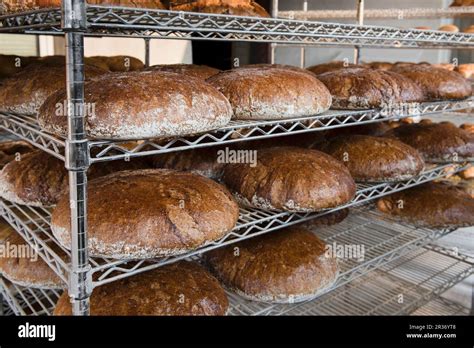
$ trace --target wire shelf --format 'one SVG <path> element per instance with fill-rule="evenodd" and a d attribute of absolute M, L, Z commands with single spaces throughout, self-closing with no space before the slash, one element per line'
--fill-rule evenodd
<path fill-rule="evenodd" d="M 421 248 L 404 255 L 353 281 L 313 300 L 297 304 L 283 305 L 268 304 L 246 300 L 235 294 L 230 294 L 231 302 L 231 314 L 236 315 L 408 315 L 433 299 L 437 299 L 439 295 L 457 283 L 474 273 L 474 264 L 462 255 L 452 255 L 446 250 Z"/>
<path fill-rule="evenodd" d="M 364 9 L 364 19 L 397 19 L 401 20 L 419 18 L 446 18 L 469 17 L 474 16 L 474 6 L 464 6 L 462 7 L 438 8 L 408 8 L 402 9 L 398 8 L 384 9 Z M 317 10 L 299 11 L 278 11 L 278 17 L 280 18 L 302 20 L 340 19 L 357 19 L 357 10 Z"/>
<path fill-rule="evenodd" d="M 444 177 L 448 172 L 456 172 L 468 167 L 462 164 L 450 165 L 444 165 L 434 165 L 418 176 L 406 182 L 370 184 L 359 184 L 357 194 L 353 201 L 343 206 L 317 213 L 295 213 L 268 211 L 257 209 L 240 209 L 240 216 L 236 227 L 228 234 L 222 238 L 196 250 L 181 255 L 153 260 L 132 261 L 103 258 L 90 258 L 91 271 L 94 280 L 92 285 L 97 286 L 127 277 L 187 258 L 198 255 L 204 252 L 289 226 L 319 217 L 346 207 L 354 207 L 386 195 L 430 181 Z M 0 199 L 0 215 L 13 226 L 56 273 L 67 283 L 70 266 L 68 262 L 71 252 L 56 243 L 50 228 L 51 211 L 44 208 L 23 206 Z M 415 238 L 410 240 L 380 241 L 395 248 L 386 257 L 394 257 L 399 250 L 398 248 L 419 245 L 420 240 Z M 362 265 L 356 264 L 353 272 L 340 278 L 347 282 L 355 275 L 364 273 L 373 268 L 373 265 Z M 422 231 L 430 234 L 425 238 L 431 237 L 432 231 L 417 229 L 415 233 Z M 56 251 L 59 247 L 66 257 L 61 257 Z"/>
<path fill-rule="evenodd" d="M 469 309 L 457 303 L 442 297 L 438 297 L 411 313 L 411 315 L 420 316 L 438 316 L 442 315 L 449 316 L 467 316 L 471 313 Z"/>
<path fill-rule="evenodd" d="M 4 315 L 30 315 L 34 316 L 47 315 L 52 315 L 53 312 L 58 299 L 62 292 L 61 290 L 49 290 L 34 288 L 22 287 L 10 282 L 4 278 L 0 276 L 0 295 L 2 295 L 9 309 L 4 312 Z"/>
<path fill-rule="evenodd" d="M 474 48 L 474 35 L 448 32 L 428 31 L 377 26 L 364 26 L 284 19 L 235 16 L 214 14 L 142 9 L 121 7 L 87 6 L 87 35 L 96 36 L 109 36 L 206 40 L 266 42 L 299 44 L 374 47 L 443 48 L 441 47 Z M 0 32 L 43 34 L 63 34 L 61 26 L 61 10 L 57 8 L 0 16 Z"/>
<path fill-rule="evenodd" d="M 264 121 L 231 121 L 228 125 L 216 130 L 192 137 L 181 137 L 162 140 L 148 140 L 137 143 L 134 147 L 130 147 L 130 142 L 100 141 L 93 140 L 89 142 L 90 163 L 117 160 L 126 160 L 130 158 L 145 156 L 234 143 L 238 142 L 313 132 L 355 125 L 359 125 L 422 115 L 429 115 L 442 112 L 450 112 L 474 107 L 474 96 L 464 100 L 423 103 L 411 109 L 387 114 L 381 110 L 345 111 L 329 111 L 321 115 L 282 120 Z M 65 139 L 57 137 L 43 131 L 39 126 L 34 116 L 20 115 L 0 111 L 0 129 L 7 131 L 60 159 L 64 160 Z"/>

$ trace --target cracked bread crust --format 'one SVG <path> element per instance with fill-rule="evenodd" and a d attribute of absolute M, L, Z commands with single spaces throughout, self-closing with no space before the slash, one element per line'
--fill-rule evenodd
<path fill-rule="evenodd" d="M 205 245 L 226 235 L 236 224 L 239 214 L 239 208 L 229 192 L 221 185 L 207 178 L 189 173 L 163 169 L 148 169 L 146 170 L 123 171 L 90 181 L 88 185 L 88 210 L 89 252 L 91 256 L 106 257 L 121 259 L 144 259 L 181 254 Z M 62 245 L 70 250 L 71 244 L 69 227 L 70 221 L 69 194 L 63 194 L 52 214 L 52 231 Z"/>

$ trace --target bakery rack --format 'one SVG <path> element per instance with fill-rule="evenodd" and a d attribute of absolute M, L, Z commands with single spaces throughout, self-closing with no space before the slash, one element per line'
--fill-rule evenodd
<path fill-rule="evenodd" d="M 193 257 L 202 252 L 326 214 L 332 210 L 316 214 L 279 213 L 252 209 L 242 209 L 237 227 L 223 239 L 187 254 L 165 259 L 134 262 L 130 261 L 89 258 L 87 250 L 87 167 L 97 162 L 121 159 L 262 138 L 293 134 L 447 111 L 472 108 L 473 99 L 422 104 L 415 114 L 385 113 L 380 110 L 346 111 L 331 111 L 323 115 L 297 119 L 263 122 L 233 122 L 221 129 L 195 136 L 155 141 L 144 139 L 133 148 L 120 142 L 88 140 L 86 135 L 81 105 L 84 101 L 83 73 L 84 36 L 114 36 L 150 39 L 178 39 L 263 42 L 277 44 L 405 48 L 441 48 L 474 49 L 474 35 L 469 34 L 403 29 L 379 26 L 354 25 L 275 18 L 262 18 L 117 7 L 89 6 L 82 0 L 63 0 L 62 8 L 54 8 L 0 16 L 0 33 L 63 35 L 66 41 L 66 84 L 68 92 L 68 104 L 73 114 L 68 115 L 68 135 L 64 139 L 41 131 L 34 117 L 1 112 L 0 125 L 2 129 L 23 139 L 64 161 L 69 173 L 71 211 L 72 251 L 62 249 L 64 259 L 50 247 L 56 243 L 50 231 L 50 213 L 48 209 L 21 206 L 1 200 L 0 213 L 27 241 L 66 283 L 75 315 L 89 315 L 89 297 L 94 287 L 188 257 Z M 449 231 L 436 231 L 410 228 L 410 232 L 400 232 L 374 246 L 374 254 L 362 265 L 347 267 L 338 289 L 343 289 L 375 268 L 381 269 L 386 264 L 429 243 Z M 427 169 L 419 176 L 407 182 L 358 185 L 357 198 L 347 206 L 354 206 L 400 190 L 443 177 L 449 173 L 449 165 L 438 164 Z M 21 298 L 17 304 L 21 308 L 38 308 L 26 305 L 33 299 L 42 303 L 43 299 L 52 299 L 49 295 L 21 296 L 25 291 L 16 287 L 10 297 L 6 290 L 12 287 L 0 286 L 4 298 Z M 453 170 L 459 170 L 465 165 L 457 164 Z"/>

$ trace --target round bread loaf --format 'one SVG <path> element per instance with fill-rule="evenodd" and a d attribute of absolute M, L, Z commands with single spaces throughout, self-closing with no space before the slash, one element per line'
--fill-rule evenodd
<path fill-rule="evenodd" d="M 14 160 L 19 160 L 23 154 L 33 151 L 33 146 L 28 143 L 24 141 L 8 141 L 0 143 L 0 170 L 8 163 Z"/>
<path fill-rule="evenodd" d="M 417 65 L 401 66 L 396 66 L 391 70 L 402 75 L 411 80 L 422 88 L 425 100 L 461 99 L 471 96 L 472 92 L 471 85 L 463 76 L 455 72 L 444 69 L 422 64 L 415 64 Z"/>
<path fill-rule="evenodd" d="M 474 33 L 474 25 L 471 25 L 469 26 L 462 31 L 464 33 Z"/>
<path fill-rule="evenodd" d="M 207 81 L 217 88 L 229 99 L 234 111 L 234 118 L 255 120 L 268 119 L 280 119 L 319 114 L 329 109 L 331 105 L 331 96 L 326 87 L 315 77 L 305 73 L 283 69 L 263 67 L 265 68 L 239 68 L 223 72 L 212 77 Z"/>
<path fill-rule="evenodd" d="M 317 75 L 323 74 L 324 73 L 341 69 L 346 68 L 352 68 L 361 67 L 361 66 L 347 62 L 343 61 L 333 61 L 331 62 L 325 63 L 312 66 L 308 67 L 307 70 Z"/>
<path fill-rule="evenodd" d="M 455 25 L 451 24 L 446 24 L 448 25 L 443 25 L 438 28 L 439 31 L 456 32 L 456 33 L 459 32 L 459 28 Z"/>
<path fill-rule="evenodd" d="M 340 162 L 326 154 L 319 151 L 292 147 L 277 147 L 258 150 L 257 165 L 243 164 L 226 164 L 222 180 L 233 193 L 238 201 L 247 206 L 265 209 L 301 212 L 317 211 L 338 206 L 347 203 L 355 196 L 356 186 L 347 168 Z"/>
<path fill-rule="evenodd" d="M 362 65 L 365 67 L 375 69 L 385 70 L 389 70 L 393 67 L 393 63 L 385 62 L 369 62 L 371 63 L 366 63 Z"/>
<path fill-rule="evenodd" d="M 379 199 L 377 206 L 379 210 L 383 212 L 410 222 L 418 226 L 437 228 L 447 227 L 452 228 L 470 226 L 474 225 L 474 200 L 465 192 L 455 186 L 443 183 L 428 183 L 410 189 L 399 192 L 393 194 Z"/>
<path fill-rule="evenodd" d="M 185 64 L 168 64 L 164 65 L 155 65 L 148 68 L 146 70 L 163 71 L 178 73 L 197 78 L 205 80 L 221 72 L 221 70 L 211 67 L 203 65 Z"/>
<path fill-rule="evenodd" d="M 227 125 L 232 116 L 232 109 L 226 98 L 218 91 L 204 81 L 180 74 L 156 71 L 116 73 L 97 80 L 85 83 L 85 97 L 86 105 L 94 106 L 93 110 L 86 111 L 86 131 L 88 136 L 92 138 L 113 139 L 133 139 L 180 136 L 204 132 Z M 63 103 L 66 98 L 66 91 L 62 89 L 50 96 L 39 110 L 38 121 L 43 130 L 62 136 L 67 135 L 67 117 L 57 114 L 57 105 Z"/>
<path fill-rule="evenodd" d="M 50 95 L 60 88 L 64 88 L 66 76 L 64 66 L 49 66 L 47 67 L 42 64 L 31 64 L 9 78 L 3 80 L 3 82 L 0 86 L 0 101 L 1 109 L 7 111 L 22 114 L 27 114 L 31 115 L 35 114 L 46 99 Z M 93 66 L 86 66 L 85 70 L 86 78 L 90 79 L 106 73 L 106 71 Z M 63 116 L 60 117 L 66 124 L 67 118 Z M 64 103 L 64 97 L 59 103 Z"/>
<path fill-rule="evenodd" d="M 128 56 L 94 56 L 86 59 L 86 63 L 88 59 L 93 62 L 100 62 L 106 65 L 108 69 L 113 72 L 123 72 L 141 70 L 145 67 L 142 61 L 134 57 Z"/>
<path fill-rule="evenodd" d="M 315 234 L 301 227 L 293 227 L 269 233 L 232 245 L 212 250 L 204 254 L 205 261 L 215 275 L 226 287 L 240 295 L 251 300 L 278 303 L 294 303 L 312 299 L 328 289 L 337 278 L 339 271 L 337 259 L 332 256 L 327 255 L 325 243 L 318 238 Z"/>
<path fill-rule="evenodd" d="M 474 124 L 472 123 L 465 123 L 460 126 L 461 129 L 471 134 L 474 134 Z"/>
<path fill-rule="evenodd" d="M 265 64 L 261 63 L 263 64 L 250 64 L 242 66 L 242 68 L 247 69 L 253 68 L 260 69 L 270 69 L 274 68 L 288 70 L 304 73 L 311 75 L 309 76 L 314 76 L 314 74 L 306 69 L 295 66 L 282 64 Z"/>
<path fill-rule="evenodd" d="M 65 287 L 64 283 L 51 268 L 34 250 L 30 245 L 25 242 L 23 238 L 10 227 L 11 231 L 1 244 L 3 251 L 0 256 L 0 273 L 7 279 L 12 282 L 21 286 L 28 287 L 48 289 L 60 289 Z M 66 257 L 64 252 L 60 248 L 52 246 L 55 252 L 64 257 Z"/>
<path fill-rule="evenodd" d="M 343 209 L 339 209 L 334 212 L 326 214 L 317 218 L 312 219 L 305 223 L 304 225 L 310 228 L 316 227 L 329 226 L 335 225 L 343 221 L 349 216 L 350 210 L 349 208 L 345 208 Z"/>
<path fill-rule="evenodd" d="M 422 102 L 423 96 L 421 89 L 409 79 L 390 71 L 361 68 L 349 68 L 332 71 L 317 76 L 326 86 L 329 90 L 333 98 L 332 108 L 337 109 L 362 109 L 377 108 L 409 102 Z"/>
<path fill-rule="evenodd" d="M 170 9 L 176 11 L 195 12 L 199 12 L 219 14 L 224 14 L 244 16 L 271 17 L 263 7 L 253 0 L 197 0 L 193 1 L 187 0 L 176 0 L 171 2 Z"/>
<path fill-rule="evenodd" d="M 157 168 L 163 168 L 172 169 L 180 171 L 186 171 L 204 176 L 213 179 L 220 179 L 226 161 L 218 159 L 222 151 L 226 151 L 224 147 L 209 147 L 207 148 L 202 148 L 186 151 L 181 151 L 162 154 L 153 157 L 153 166 Z"/>
<path fill-rule="evenodd" d="M 467 79 L 472 78 L 472 76 L 474 72 L 474 64 L 470 63 L 471 64 L 460 64 L 460 65 L 456 67 L 456 72 L 460 73 L 463 77 Z"/>
<path fill-rule="evenodd" d="M 94 316 L 169 316 L 208 315 L 225 315 L 228 309 L 228 301 L 225 292 L 216 279 L 198 264 L 193 262 L 180 261 L 172 264 L 163 266 L 156 269 L 100 286 L 95 288 L 90 299 L 90 314 Z M 65 292 L 60 298 L 55 308 L 54 315 L 72 315 L 72 311 L 68 296 Z"/>
<path fill-rule="evenodd" d="M 68 187 L 68 173 L 64 165 L 64 162 L 40 150 L 37 150 L 22 156 L 20 161 L 12 161 L 5 166 L 0 173 L 0 197 L 18 204 L 34 206 L 50 206 L 56 204 L 59 198 Z M 122 170 L 138 169 L 150 167 L 147 161 L 143 159 L 136 159 L 128 162 L 120 161 L 103 162 L 91 166 L 88 171 L 88 178 L 92 179 Z"/>
<path fill-rule="evenodd" d="M 340 161 L 346 165 L 355 181 L 362 182 L 390 182 L 407 180 L 419 174 L 424 168 L 424 162 L 420 154 L 413 148 L 400 141 L 394 139 L 361 135 L 348 135 L 335 138 L 323 143 L 320 149 Z"/>
<path fill-rule="evenodd" d="M 88 188 L 88 210 L 89 252 L 92 256 L 110 257 L 120 259 L 142 259 L 181 254 L 205 245 L 226 235 L 236 224 L 239 214 L 238 206 L 224 187 L 207 178 L 194 174 L 163 169 L 148 169 L 150 170 L 123 171 L 90 181 Z M 69 194 L 63 194 L 52 214 L 52 231 L 60 243 L 67 248 L 71 247 L 70 230 L 70 213 Z"/>
<path fill-rule="evenodd" d="M 12 13 L 16 12 L 34 10 L 45 8 L 61 7 L 61 0 L 4 0 L 0 5 L 0 14 Z M 164 7 L 159 0 L 87 0 L 87 3 L 91 5 L 102 5 L 104 6 L 108 5 L 132 7 L 137 7 L 159 9 L 164 9 Z"/>
<path fill-rule="evenodd" d="M 467 160 L 474 158 L 474 135 L 449 123 L 419 123 L 417 124 L 404 124 L 385 133 L 386 137 L 394 137 L 416 149 L 422 156 L 426 162 L 455 162 Z"/>

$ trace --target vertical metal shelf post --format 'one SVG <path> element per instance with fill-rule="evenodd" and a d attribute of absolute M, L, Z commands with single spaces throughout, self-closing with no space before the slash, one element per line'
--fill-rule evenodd
<path fill-rule="evenodd" d="M 364 6 L 365 8 L 364 0 L 357 0 L 357 24 L 361 26 L 364 25 Z M 354 64 L 358 64 L 360 63 L 361 51 L 361 47 L 357 45 L 354 49 Z"/>
<path fill-rule="evenodd" d="M 92 283 L 87 246 L 87 169 L 89 165 L 89 157 L 88 142 L 85 131 L 84 84 L 84 34 L 87 25 L 85 0 L 63 0 L 62 27 L 65 32 L 66 46 L 66 73 L 67 97 L 68 136 L 66 142 L 66 149 L 65 153 L 66 165 L 69 175 L 70 206 L 71 214 L 71 273 L 69 277 L 68 289 L 74 315 L 90 315 L 89 300 L 92 290 Z"/>

